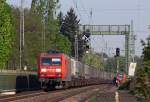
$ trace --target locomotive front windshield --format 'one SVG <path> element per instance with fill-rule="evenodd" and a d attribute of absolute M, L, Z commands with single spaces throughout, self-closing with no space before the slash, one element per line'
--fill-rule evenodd
<path fill-rule="evenodd" d="M 58 65 L 56 66 L 61 65 L 61 59 L 59 58 L 42 58 L 42 61 L 41 62 L 43 66 L 50 65 L 55 66 L 53 65 Z"/>
<path fill-rule="evenodd" d="M 61 65 L 61 59 L 59 58 L 52 58 L 52 65 Z"/>

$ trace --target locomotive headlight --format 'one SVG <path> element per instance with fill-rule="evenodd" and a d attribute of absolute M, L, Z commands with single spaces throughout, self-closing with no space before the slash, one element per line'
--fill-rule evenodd
<path fill-rule="evenodd" d="M 41 72 L 46 72 L 48 70 L 44 69 L 41 69 Z"/>
<path fill-rule="evenodd" d="M 57 67 L 56 72 L 61 72 L 61 70 L 62 69 L 58 68 Z"/>

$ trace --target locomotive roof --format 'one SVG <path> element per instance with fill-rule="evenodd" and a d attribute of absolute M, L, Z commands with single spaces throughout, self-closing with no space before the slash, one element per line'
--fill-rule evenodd
<path fill-rule="evenodd" d="M 61 57 L 63 55 L 67 56 L 66 55 L 62 53 L 52 54 L 46 53 L 42 53 L 41 52 L 40 57 L 49 57 L 47 56 L 52 57 Z"/>

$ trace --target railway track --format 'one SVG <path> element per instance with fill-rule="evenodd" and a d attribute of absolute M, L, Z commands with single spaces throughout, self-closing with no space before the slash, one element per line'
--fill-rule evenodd
<path fill-rule="evenodd" d="M 43 90 L 40 90 L 36 91 L 30 91 L 18 93 L 14 95 L 4 95 L 0 96 L 0 102 L 7 102 L 16 100 L 21 99 L 27 98 L 30 97 L 37 96 L 41 94 L 46 94 L 46 92 L 41 91 Z"/>
<path fill-rule="evenodd" d="M 85 93 L 90 90 L 99 89 L 97 88 L 105 89 L 111 86 L 107 84 L 108 85 L 103 84 L 101 85 L 97 85 L 89 86 L 78 88 L 74 88 L 62 90 L 57 90 L 46 92 L 44 92 L 40 90 L 41 91 L 28 92 L 14 95 L 8 96 L 0 97 L 0 102 L 58 102 L 69 98 L 79 94 L 81 93 Z"/>

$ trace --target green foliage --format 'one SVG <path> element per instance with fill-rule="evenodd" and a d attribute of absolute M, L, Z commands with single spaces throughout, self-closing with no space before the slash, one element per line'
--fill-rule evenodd
<path fill-rule="evenodd" d="M 1 53 L 0 58 L 0 68 L 4 68 L 6 61 L 8 61 L 9 56 L 12 51 L 12 47 L 14 43 L 14 37 L 15 33 L 14 32 L 12 18 L 11 14 L 11 10 L 9 6 L 7 5 L 5 0 L 1 0 L 0 3 L 0 55 Z"/>
<path fill-rule="evenodd" d="M 45 26 L 45 29 L 43 29 L 45 33 L 45 41 L 44 41 L 45 43 L 44 48 L 45 46 L 45 51 L 48 51 L 50 49 L 55 49 L 60 50 L 65 53 L 68 54 L 70 54 L 70 48 L 71 50 L 70 45 L 71 47 L 70 42 L 65 36 L 64 36 L 60 34 L 60 25 L 57 19 L 54 19 L 54 12 L 56 8 L 58 1 L 54 0 L 37 0 L 35 1 L 33 0 L 32 5 L 32 11 L 36 14 L 42 19 L 38 21 L 41 22 L 42 22 L 42 27 Z"/>
<path fill-rule="evenodd" d="M 92 66 L 96 68 L 103 69 L 103 65 L 100 57 L 96 54 L 88 53 L 90 54 L 85 54 L 83 57 L 83 62 L 88 65 Z"/>
<path fill-rule="evenodd" d="M 31 66 L 27 68 L 33 68 L 31 67 L 36 66 L 37 61 L 37 57 L 39 54 L 39 53 L 43 52 L 43 42 L 45 43 L 45 49 L 44 51 L 46 52 L 50 49 L 55 49 L 60 50 L 67 54 L 70 54 L 71 45 L 70 42 L 67 37 L 66 37 L 61 34 L 60 33 L 59 28 L 60 30 L 60 25 L 57 19 L 54 19 L 53 15 L 54 9 L 55 11 L 56 2 L 54 2 L 54 0 L 40 0 L 40 2 L 37 6 L 37 2 L 39 2 L 39 0 L 33 0 L 32 4 L 32 8 L 30 10 L 26 9 L 25 10 L 25 45 L 23 51 L 23 64 L 25 64 Z M 12 8 L 13 10 L 13 15 L 15 19 L 15 26 L 17 34 L 15 37 L 16 40 L 13 52 L 10 59 L 9 58 L 10 65 L 11 63 L 15 64 L 15 69 L 19 64 L 19 23 L 20 18 L 19 20 L 20 15 L 19 10 L 18 8 Z M 45 19 L 44 17 L 46 17 L 43 15 L 46 10 L 50 11 L 49 12 Z M 49 7 L 45 9 L 47 1 L 50 3 Z M 45 41 L 43 38 L 43 32 L 45 32 Z M 44 25 L 44 23 L 43 21 L 46 21 Z M 45 29 L 44 27 L 45 26 Z"/>
<path fill-rule="evenodd" d="M 40 20 L 40 18 L 35 14 L 26 9 L 25 12 L 25 26 L 24 24 L 25 28 L 25 45 L 23 49 L 23 60 L 22 58 L 23 64 L 33 65 L 32 66 L 36 64 L 37 55 L 42 51 L 42 36 L 41 31 L 42 26 L 41 22 L 36 22 Z M 12 12 L 14 17 L 15 23 L 15 30 L 17 34 L 15 37 L 16 41 L 15 39 L 15 46 L 13 48 L 13 52 L 10 59 L 9 60 L 9 64 L 14 64 L 14 66 L 16 69 L 19 65 L 19 54 L 20 56 L 19 49 L 19 38 L 20 34 L 19 30 L 20 26 L 20 18 L 19 20 L 20 15 L 19 15 L 20 13 L 18 8 L 12 8 L 13 12 Z"/>
<path fill-rule="evenodd" d="M 144 61 L 149 61 L 150 59 L 150 45 L 144 48 Z"/>
<path fill-rule="evenodd" d="M 67 13 L 65 17 L 63 15 L 61 11 L 58 15 L 59 25 L 60 23 L 61 27 L 60 30 L 63 35 L 67 37 L 68 37 L 68 38 L 71 43 L 71 47 L 72 45 L 71 50 L 72 48 L 71 54 L 74 58 L 75 56 L 75 51 L 74 47 L 75 43 L 75 35 L 77 35 L 78 43 L 78 56 L 79 60 L 82 60 L 83 54 L 84 56 L 85 48 L 87 46 L 85 46 L 87 42 L 83 39 L 82 40 L 83 35 L 78 33 L 79 29 L 79 21 L 81 21 L 77 19 L 77 15 L 76 15 L 74 10 L 72 7 Z"/>
<path fill-rule="evenodd" d="M 67 14 L 64 19 L 63 23 L 62 27 L 63 25 L 63 32 L 62 33 L 69 38 L 69 40 L 73 43 L 75 39 L 74 40 L 74 36 L 78 33 L 77 32 L 79 29 L 79 20 L 77 20 L 77 17 L 73 8 L 71 8 L 70 11 L 67 12 Z"/>
<path fill-rule="evenodd" d="M 62 51 L 67 54 L 70 54 L 70 48 L 71 50 L 70 45 L 71 47 L 70 42 L 65 36 L 64 36 L 60 34 L 60 26 L 61 26 L 59 22 L 59 20 L 55 19 L 54 18 L 54 12 L 56 8 L 58 1 L 59 0 L 33 0 L 32 3 L 32 11 L 37 14 L 38 14 L 39 17 L 41 17 L 41 21 L 44 27 L 45 26 L 47 27 L 44 29 L 46 33 L 45 42 L 46 42 L 45 46 L 46 50 L 47 52 L 47 50 L 52 48 L 61 50 Z"/>
<path fill-rule="evenodd" d="M 83 56 L 87 49 L 86 48 L 87 43 L 86 45 L 87 42 L 81 38 L 83 37 L 81 33 L 79 36 L 78 34 L 78 48 L 79 60 L 81 60 Z M 88 48 L 88 50 L 89 50 L 89 49 Z"/>
<path fill-rule="evenodd" d="M 129 90 L 130 84 L 130 80 L 126 80 L 125 82 L 120 85 L 118 89 L 121 90 Z"/>
<path fill-rule="evenodd" d="M 56 44 L 57 49 L 68 55 L 72 54 L 71 53 L 71 43 L 68 39 L 68 38 L 64 36 L 59 34 L 57 37 L 57 41 L 56 39 L 57 43 L 56 41 L 57 46 Z"/>
<path fill-rule="evenodd" d="M 41 17 L 41 22 L 43 22 L 43 20 L 48 20 L 48 21 L 53 19 L 54 15 L 54 12 L 56 8 L 57 4 L 59 1 L 60 0 L 32 0 L 32 3 L 31 8 L 32 12 L 36 13 L 37 15 Z M 49 22 L 45 21 L 48 23 L 51 23 Z"/>
<path fill-rule="evenodd" d="M 63 35 L 68 37 L 68 38 L 71 43 L 71 50 L 72 48 L 71 55 L 74 56 L 75 56 L 74 47 L 75 39 L 75 35 L 77 35 L 79 30 L 79 20 L 77 19 L 77 15 L 75 13 L 73 8 L 71 8 L 70 11 L 68 11 L 66 16 L 65 16 L 64 20 L 62 20 L 61 25 L 62 23 L 61 27 L 61 31 Z M 60 21 L 62 18 L 60 14 L 59 17 Z M 78 36 L 79 38 L 79 35 Z"/>
<path fill-rule="evenodd" d="M 138 69 L 137 73 L 136 76 L 137 74 L 136 81 L 135 91 L 139 96 L 144 98 L 145 102 L 149 102 L 150 99 L 150 64 L 149 64 L 149 66 L 145 67 L 141 69 Z M 150 63 L 149 62 L 147 63 Z"/>
<path fill-rule="evenodd" d="M 136 75 L 136 80 L 135 91 L 139 96 L 143 98 L 144 102 L 149 102 L 150 100 L 150 37 L 146 40 L 148 40 L 148 43 L 146 44 L 147 43 L 143 44 L 147 46 L 144 46 L 143 52 L 144 56 L 143 60 L 143 64 L 142 68 L 138 68 Z"/>
<path fill-rule="evenodd" d="M 114 57 L 110 58 L 108 58 L 104 65 L 105 67 L 104 66 L 105 70 L 110 71 L 116 72 L 116 61 Z"/>
<path fill-rule="evenodd" d="M 117 59 L 115 57 L 112 57 L 108 58 L 105 62 L 105 70 L 107 71 L 111 71 L 116 72 L 117 70 Z M 118 58 L 119 62 L 119 67 L 120 71 L 125 71 L 125 58 L 121 56 Z"/>

